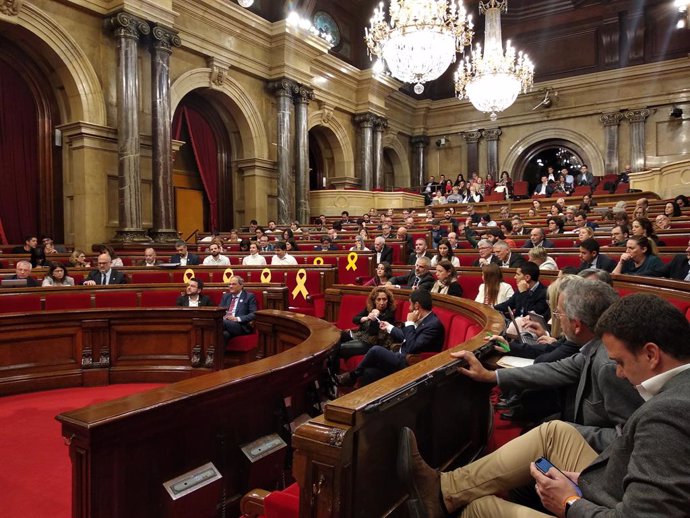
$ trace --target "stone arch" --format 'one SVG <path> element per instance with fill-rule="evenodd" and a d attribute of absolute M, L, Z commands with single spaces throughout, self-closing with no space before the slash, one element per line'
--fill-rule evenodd
<path fill-rule="evenodd" d="M 186 94 L 197 89 L 210 89 L 220 95 L 212 96 L 216 102 L 224 107 L 232 117 L 237 129 L 237 139 L 233 141 L 233 159 L 252 158 L 268 159 L 268 139 L 261 114 L 255 104 L 238 82 L 231 78 L 226 76 L 220 85 L 214 84 L 212 80 L 212 71 L 209 67 L 189 71 L 181 75 L 171 86 L 171 100 L 172 114 L 176 111 L 177 107 Z"/>
<path fill-rule="evenodd" d="M 539 130 L 514 143 L 510 149 L 500 168 L 501 171 L 508 170 L 514 178 L 516 172 L 513 170 L 519 159 L 535 145 L 543 141 L 559 139 L 565 140 L 571 142 L 581 148 L 585 154 L 582 158 L 588 163 L 591 171 L 604 173 L 605 169 L 604 158 L 596 144 L 592 139 L 585 135 L 568 129 L 558 128 L 548 128 Z"/>
<path fill-rule="evenodd" d="M 323 130 L 322 135 L 327 141 L 333 154 L 334 160 L 334 176 L 339 177 L 350 177 L 354 178 L 354 151 L 346 130 L 339 121 L 325 110 L 321 110 L 310 113 L 308 120 L 308 129 L 311 130 L 317 127 Z"/>
<path fill-rule="evenodd" d="M 400 140 L 397 134 L 387 132 L 384 136 L 383 141 L 383 148 L 389 152 L 389 157 L 393 165 L 394 173 L 394 183 L 396 187 L 409 187 L 411 179 L 410 171 L 410 167 L 407 150 Z"/>
<path fill-rule="evenodd" d="M 54 19 L 32 4 L 24 2 L 17 16 L 0 17 L 0 26 L 3 22 L 26 30 L 36 37 L 44 48 L 37 49 L 50 64 L 65 90 L 63 96 L 57 96 L 63 122 L 84 121 L 103 126 L 107 124 L 106 105 L 101 85 L 96 73 L 87 56 L 74 39 L 55 23 Z"/>

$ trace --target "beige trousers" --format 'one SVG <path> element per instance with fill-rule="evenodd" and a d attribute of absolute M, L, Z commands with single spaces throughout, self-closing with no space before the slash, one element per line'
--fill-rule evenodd
<path fill-rule="evenodd" d="M 533 483 L 529 470 L 530 463 L 543 456 L 562 471 L 580 472 L 595 460 L 597 454 L 574 427 L 561 421 L 550 421 L 513 440 L 494 452 L 464 467 L 441 474 L 441 489 L 446 507 L 450 512 L 465 507 L 461 518 L 490 518 L 499 517 L 503 518 L 544 517 L 549 516 L 532 509 L 509 502 L 493 495 Z"/>

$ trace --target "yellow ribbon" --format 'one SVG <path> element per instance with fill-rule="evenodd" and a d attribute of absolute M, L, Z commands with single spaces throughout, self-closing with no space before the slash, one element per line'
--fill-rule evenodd
<path fill-rule="evenodd" d="M 261 283 L 270 283 L 271 281 L 271 273 L 270 269 L 266 268 L 262 270 L 260 277 Z"/>
<path fill-rule="evenodd" d="M 185 271 L 183 278 L 185 284 L 188 284 L 195 275 L 193 269 L 190 268 Z"/>
<path fill-rule="evenodd" d="M 350 252 L 347 257 L 348 261 L 348 263 L 346 269 L 347 271 L 351 270 L 351 269 L 356 272 L 357 268 L 356 262 L 358 258 L 358 254 L 355 252 Z"/>
<path fill-rule="evenodd" d="M 314 265 L 323 265 L 324 263 L 324 261 L 322 257 L 316 257 L 313 262 Z"/>
<path fill-rule="evenodd" d="M 309 294 L 307 290 L 305 285 L 307 278 L 307 274 L 305 269 L 299 269 L 296 275 L 296 280 L 297 284 L 295 288 L 294 288 L 292 292 L 293 300 L 299 294 L 301 294 L 305 300 Z"/>
<path fill-rule="evenodd" d="M 231 277 L 235 276 L 234 275 L 233 270 L 230 268 L 226 268 L 223 275 L 223 282 L 227 284 L 228 283 L 230 282 Z"/>

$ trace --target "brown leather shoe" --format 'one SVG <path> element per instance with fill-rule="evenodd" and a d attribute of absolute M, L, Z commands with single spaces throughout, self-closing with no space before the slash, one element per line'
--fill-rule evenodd
<path fill-rule="evenodd" d="M 357 380 L 355 376 L 350 372 L 346 372 L 344 373 L 335 375 L 335 380 L 337 385 L 343 387 L 349 387 L 354 386 Z"/>
<path fill-rule="evenodd" d="M 404 427 L 401 432 L 398 451 L 397 468 L 398 475 L 401 481 L 406 484 L 409 494 L 407 505 L 410 518 L 443 518 L 448 515 L 442 505 L 439 472 L 431 468 L 423 459 L 419 453 L 414 433 L 409 427 Z"/>

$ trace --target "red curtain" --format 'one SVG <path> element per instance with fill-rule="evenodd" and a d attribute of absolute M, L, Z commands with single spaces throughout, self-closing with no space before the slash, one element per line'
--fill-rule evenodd
<path fill-rule="evenodd" d="M 0 219 L 9 243 L 23 243 L 23 237 L 29 234 L 36 235 L 39 231 L 38 205 L 39 193 L 38 144 L 38 132 L 37 109 L 30 88 L 17 72 L 6 63 L 0 61 Z"/>
<path fill-rule="evenodd" d="M 212 231 L 218 229 L 218 154 L 216 138 L 211 127 L 201 114 L 189 107 L 183 105 L 178 111 L 173 122 L 174 139 L 180 140 L 182 132 L 182 124 L 185 124 L 190 138 L 190 142 L 206 195 L 209 201 L 210 209 L 210 223 Z"/>

